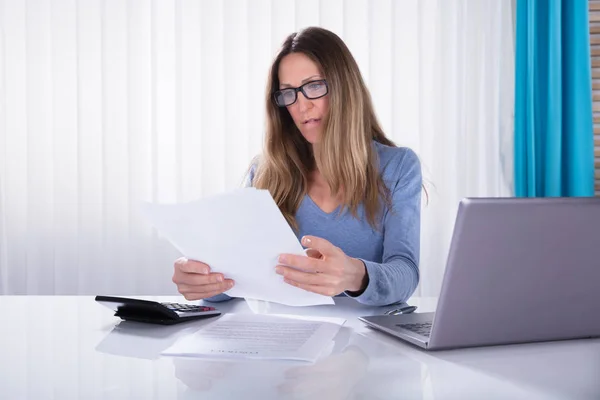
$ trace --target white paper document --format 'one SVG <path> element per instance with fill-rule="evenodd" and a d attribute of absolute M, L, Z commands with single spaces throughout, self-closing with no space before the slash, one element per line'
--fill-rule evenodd
<path fill-rule="evenodd" d="M 328 348 L 336 334 L 344 323 L 344 319 L 334 318 L 288 317 L 268 315 L 236 314 L 226 314 L 214 322 L 206 326 L 195 333 L 180 339 L 173 345 L 162 352 L 163 355 L 196 357 L 225 358 L 273 359 L 315 362 L 324 349 Z"/>
<path fill-rule="evenodd" d="M 305 254 L 302 246 L 267 190 L 258 190 L 254 188 L 243 188 L 227 193 L 208 197 L 192 202 L 180 204 L 162 204 L 142 203 L 141 212 L 173 246 L 189 259 L 203 262 L 209 265 L 212 271 L 223 273 L 226 278 L 233 279 L 236 285 L 225 293 L 231 296 L 275 302 L 292 306 L 306 306 L 324 304 L 334 304 L 332 298 L 303 290 L 285 283 L 282 276 L 276 274 L 275 269 L 279 255 L 283 253 L 298 254 Z"/>

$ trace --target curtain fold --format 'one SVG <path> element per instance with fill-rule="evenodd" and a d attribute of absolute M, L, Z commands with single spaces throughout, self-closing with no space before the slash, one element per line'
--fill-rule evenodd
<path fill-rule="evenodd" d="M 561 196 L 594 196 L 594 151 L 592 113 L 591 68 L 589 41 L 588 0 L 518 0 L 517 5 L 515 107 L 515 192 L 517 196 L 530 197 Z"/>
<path fill-rule="evenodd" d="M 513 165 L 512 128 L 514 69 L 512 5 L 511 0 L 409 0 L 400 2 L 389 0 L 228 0 L 224 1 L 68 0 L 0 0 L 0 253 L 0 294 L 113 294 L 118 295 L 177 294 L 171 279 L 173 260 L 180 255 L 136 213 L 139 201 L 183 202 L 238 187 L 252 158 L 261 151 L 264 128 L 264 90 L 270 61 L 287 34 L 310 25 L 320 25 L 341 35 L 355 56 L 371 92 L 376 111 L 385 132 L 399 145 L 412 147 L 421 158 L 430 203 L 423 203 L 420 295 L 435 296 L 439 292 L 458 201 L 465 196 L 507 196 L 512 194 Z"/>

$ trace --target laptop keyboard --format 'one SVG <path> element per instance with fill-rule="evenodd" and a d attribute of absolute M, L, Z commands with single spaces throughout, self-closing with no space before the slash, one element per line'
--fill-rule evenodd
<path fill-rule="evenodd" d="M 411 331 L 419 334 L 423 336 L 429 337 L 430 335 L 431 328 L 432 324 L 431 322 L 425 322 L 423 323 L 399 324 L 397 326 Z"/>

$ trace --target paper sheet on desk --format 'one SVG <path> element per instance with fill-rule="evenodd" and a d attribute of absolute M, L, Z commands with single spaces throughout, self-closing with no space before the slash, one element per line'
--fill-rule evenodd
<path fill-rule="evenodd" d="M 280 275 L 275 273 L 278 256 L 283 253 L 304 254 L 304 250 L 268 191 L 251 188 L 243 188 L 227 193 L 208 197 L 192 202 L 181 204 L 162 204 L 142 203 L 141 211 L 166 239 L 187 258 L 204 262 L 210 266 L 213 271 L 223 273 L 226 277 L 234 280 L 235 286 L 225 294 L 232 296 L 275 302 L 292 306 L 305 306 L 325 304 L 334 304 L 332 298 L 303 290 L 285 283 Z"/>
<path fill-rule="evenodd" d="M 339 318 L 284 316 L 241 314 L 227 314 L 191 335 L 181 338 L 173 345 L 162 352 L 162 355 L 196 357 L 221 358 L 240 358 L 272 360 L 276 359 L 315 362 L 323 351 L 329 346 L 343 324 L 346 320 Z"/>

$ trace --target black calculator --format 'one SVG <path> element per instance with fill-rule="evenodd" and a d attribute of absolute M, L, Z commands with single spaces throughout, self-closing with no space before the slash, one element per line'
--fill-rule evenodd
<path fill-rule="evenodd" d="M 159 302 L 130 298 L 103 296 L 96 296 L 94 300 L 115 311 L 114 315 L 124 320 L 167 325 L 221 315 L 220 311 L 213 307 L 185 304 L 165 302 Z"/>

